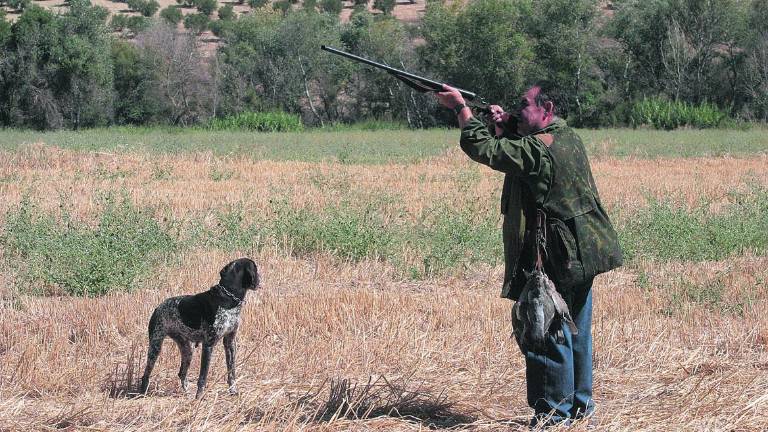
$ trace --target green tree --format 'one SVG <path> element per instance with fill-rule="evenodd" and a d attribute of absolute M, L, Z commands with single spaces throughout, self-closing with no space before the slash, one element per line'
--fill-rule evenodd
<path fill-rule="evenodd" d="M 343 7 L 341 0 L 320 0 L 320 9 L 324 12 L 329 14 L 336 15 L 340 14 Z"/>
<path fill-rule="evenodd" d="M 113 108 L 113 77 L 110 53 L 109 34 L 106 27 L 107 10 L 103 8 L 91 6 L 86 0 L 72 0 L 68 11 L 61 15 L 55 15 L 36 6 L 28 7 L 11 28 L 11 37 L 7 45 L 9 56 L 3 61 L 0 100 L 4 101 L 2 111 L 3 123 L 12 125 L 48 129 L 63 127 L 80 128 L 107 124 L 111 120 Z"/>
<path fill-rule="evenodd" d="M 337 120 L 341 112 L 336 110 L 336 97 L 345 80 L 337 78 L 338 71 L 332 66 L 340 61 L 317 48 L 319 44 L 339 46 L 339 20 L 337 16 L 313 13 L 301 10 L 290 12 L 286 15 L 263 9 L 236 20 L 227 37 L 228 43 L 219 49 L 219 61 L 223 75 L 221 81 L 221 114 L 226 115 L 248 110 L 264 111 L 277 110 L 304 115 L 310 122 L 321 124 L 329 120 Z"/>
<path fill-rule="evenodd" d="M 265 6 L 269 3 L 268 0 L 247 0 L 248 5 L 253 9 L 257 9 L 261 8 Z"/>
<path fill-rule="evenodd" d="M 277 11 L 279 11 L 284 14 L 288 13 L 291 9 L 291 3 L 287 0 L 278 0 L 273 3 L 273 9 Z"/>
<path fill-rule="evenodd" d="M 175 6 L 169 6 L 161 10 L 160 15 L 161 18 L 168 23 L 174 25 L 178 25 L 183 19 L 183 15 L 179 7 Z"/>
<path fill-rule="evenodd" d="M 195 0 L 196 5 L 197 9 L 200 13 L 204 14 L 209 17 L 213 12 L 217 10 L 218 6 L 217 0 Z"/>
<path fill-rule="evenodd" d="M 536 75 L 541 78 L 547 78 L 557 83 L 562 92 L 564 105 L 557 108 L 559 114 L 579 126 L 596 124 L 599 118 L 599 103 L 603 92 L 601 80 L 602 72 L 596 59 L 599 49 L 599 30 L 596 22 L 598 11 L 598 0 L 542 0 L 537 1 L 528 19 L 526 32 L 531 40 L 535 55 Z"/>
<path fill-rule="evenodd" d="M 208 28 L 209 18 L 206 14 L 202 13 L 196 13 L 194 14 L 190 14 L 185 16 L 184 21 L 184 27 L 198 35 L 204 32 Z"/>
<path fill-rule="evenodd" d="M 428 3 L 421 30 L 425 43 L 417 49 L 426 70 L 434 77 L 459 87 L 469 89 L 504 107 L 515 106 L 520 94 L 535 69 L 534 45 L 526 34 L 525 22 L 531 15 L 531 1 L 512 2 L 504 0 L 480 0 L 463 5 L 460 1 L 447 5 L 437 2 Z"/>
<path fill-rule="evenodd" d="M 146 17 L 142 15 L 140 16 L 130 16 L 128 19 L 127 26 L 135 35 L 149 28 L 151 24 L 151 20 Z"/>
<path fill-rule="evenodd" d="M 317 8 L 317 0 L 304 0 L 302 3 L 302 8 L 307 11 L 310 12 L 315 12 Z"/>
<path fill-rule="evenodd" d="M 218 12 L 218 16 L 220 20 L 225 21 L 233 21 L 236 17 L 232 4 L 228 4 L 219 8 Z"/>
<path fill-rule="evenodd" d="M 138 11 L 145 17 L 151 17 L 158 11 L 160 7 L 159 3 L 155 0 L 145 0 Z"/>
<path fill-rule="evenodd" d="M 611 22 L 609 34 L 621 43 L 629 58 L 626 69 L 626 84 L 629 95 L 652 94 L 666 94 L 669 98 L 695 104 L 715 98 L 720 105 L 726 104 L 726 99 L 734 100 L 735 86 L 723 96 L 724 78 L 728 76 L 726 68 L 733 67 L 731 56 L 739 55 L 738 50 L 722 49 L 732 45 L 740 28 L 741 2 L 737 0 L 634 0 L 621 3 L 615 17 Z"/>
<path fill-rule="evenodd" d="M 117 13 L 119 14 L 113 14 L 110 20 L 110 27 L 113 31 L 117 32 L 121 32 L 127 28 L 129 15 L 124 14 Z"/>
<path fill-rule="evenodd" d="M 162 109 L 159 98 L 155 94 L 153 84 L 158 79 L 142 50 L 132 43 L 121 40 L 115 40 L 112 44 L 111 54 L 114 67 L 115 108 L 115 122 L 119 124 L 135 124 L 139 125 L 159 121 Z"/>
<path fill-rule="evenodd" d="M 385 15 L 390 15 L 394 9 L 396 3 L 395 0 L 374 0 L 373 5 L 374 9 L 379 10 Z"/>

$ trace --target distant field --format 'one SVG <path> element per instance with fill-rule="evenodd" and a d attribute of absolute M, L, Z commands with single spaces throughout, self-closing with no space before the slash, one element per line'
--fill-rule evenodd
<path fill-rule="evenodd" d="M 498 298 L 503 271 L 498 209 L 502 175 L 472 162 L 457 148 L 458 130 L 308 132 L 293 134 L 222 133 L 136 129 L 45 133 L 0 130 L 0 430 L 177 430 L 416 431 L 432 428 L 479 431 L 525 430 L 530 411 L 526 406 L 523 359 L 510 337 L 509 301 Z M 745 131 L 679 131 L 613 130 L 583 131 L 602 198 L 620 234 L 627 260 L 625 267 L 596 278 L 594 315 L 596 431 L 768 431 L 768 373 L 768 138 L 763 128 Z M 239 335 L 238 396 L 227 395 L 223 349 L 215 348 L 205 400 L 192 402 L 177 384 L 178 350 L 166 341 L 147 398 L 129 398 L 143 367 L 148 316 L 163 297 L 203 291 L 217 282 L 218 271 L 229 259 L 249 255 L 259 264 L 264 288 L 248 298 Z M 194 384 L 200 361 L 196 351 L 189 376 Z"/>
<path fill-rule="evenodd" d="M 174 154 L 210 151 L 218 156 L 231 155 L 244 155 L 252 159 L 282 161 L 340 161 L 346 163 L 370 163 L 409 162 L 441 154 L 458 143 L 458 129 L 359 131 L 332 131 L 314 130 L 297 133 L 212 132 L 199 130 L 151 128 L 110 128 L 78 131 L 38 132 L 30 131 L 0 130 L 0 150 L 13 150 L 25 144 L 41 143 L 69 150 L 100 151 L 121 153 L 144 152 L 163 154 Z M 768 129 L 757 126 L 747 130 L 685 130 L 669 131 L 618 129 L 579 130 L 591 155 L 601 157 L 635 157 L 646 158 L 669 157 L 696 157 L 768 153 Z"/>

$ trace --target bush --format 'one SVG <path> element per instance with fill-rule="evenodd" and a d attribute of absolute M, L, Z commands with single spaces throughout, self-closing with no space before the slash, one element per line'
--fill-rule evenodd
<path fill-rule="evenodd" d="M 31 0 L 7 0 L 6 3 L 9 8 L 18 11 L 23 11 L 31 4 Z"/>
<path fill-rule="evenodd" d="M 248 5 L 252 8 L 254 9 L 258 9 L 263 7 L 267 5 L 268 4 L 268 0 L 247 0 Z"/>
<path fill-rule="evenodd" d="M 320 0 L 320 7 L 322 11 L 333 15 L 337 15 L 341 13 L 343 6 L 341 0 Z"/>
<path fill-rule="evenodd" d="M 747 251 L 757 254 L 761 254 L 768 249 L 768 220 L 765 216 L 768 212 L 768 189 L 757 188 L 747 193 L 732 193 L 730 199 L 732 203 L 724 209 L 713 212 L 711 208 L 714 203 L 702 202 L 690 210 L 670 200 L 661 200 L 651 199 L 649 206 L 630 216 L 619 227 L 618 232 L 627 261 L 637 257 L 667 261 L 692 261 L 721 260 L 733 255 L 742 255 Z"/>
<path fill-rule="evenodd" d="M 683 102 L 665 100 L 661 98 L 648 98 L 636 102 L 631 109 L 629 123 L 635 127 L 645 125 L 660 129 L 670 130 L 675 128 L 687 126 L 699 128 L 717 128 L 728 116 L 712 104 L 704 103 L 697 106 Z"/>
<path fill-rule="evenodd" d="M 208 128 L 212 130 L 246 130 L 264 132 L 290 132 L 301 131 L 303 127 L 299 116 L 281 112 L 246 112 L 224 118 L 218 118 L 212 119 L 209 123 Z"/>
<path fill-rule="evenodd" d="M 143 16 L 130 16 L 128 19 L 127 26 L 132 32 L 136 34 L 150 27 L 151 21 L 147 17 Z"/>
<path fill-rule="evenodd" d="M 201 34 L 208 28 L 209 18 L 206 14 L 200 13 L 186 15 L 184 19 L 184 27 L 189 30 L 197 34 Z"/>
<path fill-rule="evenodd" d="M 113 31 L 120 32 L 124 30 L 124 29 L 128 27 L 129 20 L 129 16 L 124 14 L 114 14 L 111 19 L 110 23 L 110 27 Z"/>
<path fill-rule="evenodd" d="M 394 9 L 395 5 L 395 0 L 374 0 L 373 5 L 374 9 L 382 11 L 386 15 L 390 15 Z"/>
<path fill-rule="evenodd" d="M 93 226 L 74 220 L 65 212 L 60 219 L 42 212 L 28 199 L 24 199 L 18 207 L 9 211 L 6 216 L 6 222 L 0 238 L 0 242 L 24 270 L 22 274 L 28 286 L 41 287 L 45 290 L 62 290 L 70 295 L 87 296 L 102 295 L 114 290 L 121 291 L 134 289 L 138 278 L 146 274 L 160 256 L 173 250 L 176 242 L 151 216 L 146 210 L 136 208 L 127 198 L 118 199 L 108 194 L 100 204 L 102 211 L 97 224 Z"/>
<path fill-rule="evenodd" d="M 151 17 L 156 13 L 159 8 L 159 3 L 155 0 L 128 0 L 127 3 L 130 9 L 139 12 L 146 17 Z"/>
<path fill-rule="evenodd" d="M 218 19 L 220 20 L 210 20 L 208 27 L 215 36 L 220 37 L 224 37 L 226 32 L 232 27 L 233 20 L 224 20 Z"/>
<path fill-rule="evenodd" d="M 229 21 L 234 20 L 236 16 L 235 15 L 234 10 L 232 5 L 227 5 L 220 7 L 218 11 L 218 16 L 220 20 L 225 21 Z"/>
<path fill-rule="evenodd" d="M 169 6 L 160 12 L 160 17 L 168 23 L 174 25 L 178 25 L 183 19 L 183 15 L 181 11 L 178 7 L 174 6 Z"/>
<path fill-rule="evenodd" d="M 195 5 L 197 9 L 200 13 L 204 14 L 209 17 L 213 12 L 217 10 L 218 6 L 217 0 L 196 0 Z"/>
<path fill-rule="evenodd" d="M 142 15 L 146 17 L 150 17 L 154 15 L 158 11 L 160 7 L 159 3 L 155 0 L 148 0 L 143 3 L 139 11 Z"/>
<path fill-rule="evenodd" d="M 273 3 L 273 9 L 281 12 L 284 14 L 289 13 L 287 12 L 291 10 L 291 3 L 287 0 L 278 0 Z"/>

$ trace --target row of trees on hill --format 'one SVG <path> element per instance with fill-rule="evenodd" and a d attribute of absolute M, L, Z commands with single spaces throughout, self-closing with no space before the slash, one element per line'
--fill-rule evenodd
<path fill-rule="evenodd" d="M 387 16 L 356 10 L 348 23 L 341 23 L 336 13 L 323 13 L 315 1 L 307 0 L 301 7 L 278 10 L 264 6 L 247 15 L 220 20 L 215 29 L 222 41 L 215 52 L 204 55 L 197 38 L 157 18 L 129 40 L 116 37 L 107 25 L 108 12 L 83 0 L 70 0 L 68 12 L 58 15 L 35 6 L 28 7 L 13 25 L 0 19 L 0 125 L 44 129 L 89 127 L 114 124 L 158 124 L 191 125 L 246 111 L 282 111 L 301 115 L 306 124 L 321 125 L 372 118 L 391 119 L 419 127 L 449 123 L 454 117 L 437 107 L 433 98 L 415 93 L 388 75 L 318 50 L 321 44 L 331 45 L 475 91 L 501 106 L 513 106 L 526 85 L 543 78 L 559 82 L 565 97 L 559 111 L 573 123 L 582 126 L 618 125 L 630 123 L 633 106 L 650 99 L 694 106 L 705 103 L 732 116 L 748 120 L 768 120 L 768 0 L 616 0 L 610 15 L 599 9 L 596 0 L 478 0 L 468 3 L 431 1 L 420 24 L 410 26 Z"/>

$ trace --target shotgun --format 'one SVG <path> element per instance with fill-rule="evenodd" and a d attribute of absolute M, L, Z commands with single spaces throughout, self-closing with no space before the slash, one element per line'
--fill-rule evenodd
<path fill-rule="evenodd" d="M 322 45 L 321 49 L 328 52 L 345 57 L 358 62 L 366 64 L 385 71 L 396 78 L 400 80 L 410 87 L 420 92 L 439 92 L 443 91 L 443 83 L 426 78 L 373 61 L 362 57 L 327 46 Z M 489 105 L 484 99 L 473 92 L 457 88 L 466 101 L 468 105 L 477 110 L 486 114 L 490 113 Z"/>

